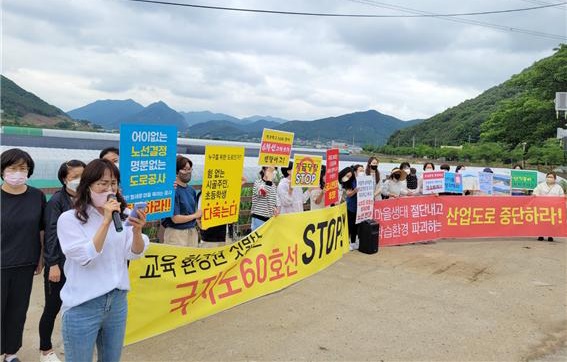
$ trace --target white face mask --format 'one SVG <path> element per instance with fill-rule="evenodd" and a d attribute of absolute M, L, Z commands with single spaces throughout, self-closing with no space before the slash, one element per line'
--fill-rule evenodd
<path fill-rule="evenodd" d="M 76 192 L 78 187 L 80 183 L 80 177 L 79 179 L 75 179 L 67 182 L 66 187 L 70 190 L 74 192 Z"/>
<path fill-rule="evenodd" d="M 25 184 L 28 179 L 27 172 L 20 172 L 22 171 L 13 172 L 5 171 L 4 176 L 4 181 L 10 185 L 13 186 L 20 186 L 24 184 Z"/>
<path fill-rule="evenodd" d="M 349 181 L 350 178 L 348 176 L 344 176 L 342 179 L 342 182 L 345 183 L 348 181 Z"/>
<path fill-rule="evenodd" d="M 410 173 L 410 169 L 404 169 L 404 172 L 409 175 Z"/>
<path fill-rule="evenodd" d="M 117 168 L 119 169 L 119 162 L 116 162 L 114 163 Z"/>
<path fill-rule="evenodd" d="M 553 177 L 550 177 L 546 178 L 546 183 L 549 185 L 553 185 L 555 183 L 555 179 Z"/>
<path fill-rule="evenodd" d="M 428 167 L 424 170 L 427 171 L 433 171 L 433 169 L 429 167 Z"/>

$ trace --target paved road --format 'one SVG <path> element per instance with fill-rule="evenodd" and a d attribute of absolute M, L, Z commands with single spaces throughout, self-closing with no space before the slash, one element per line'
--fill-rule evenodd
<path fill-rule="evenodd" d="M 445 240 L 430 244 L 382 248 L 378 254 L 370 255 L 352 252 L 327 269 L 280 292 L 255 300 L 189 325 L 125 348 L 123 361 L 400 361 L 564 361 L 567 354 L 566 238 L 557 238 L 555 243 L 539 242 L 531 238 L 515 239 Z M 39 277 L 35 283 L 22 354 L 23 360 L 37 360 L 37 327 L 42 303 L 42 285 Z M 58 351 L 62 349 L 60 335 L 56 333 L 55 346 Z"/>

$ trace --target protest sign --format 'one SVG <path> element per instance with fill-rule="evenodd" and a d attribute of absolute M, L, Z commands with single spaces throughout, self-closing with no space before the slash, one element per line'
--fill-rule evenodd
<path fill-rule="evenodd" d="M 147 221 L 156 220 L 173 215 L 174 182 L 176 178 L 176 156 L 177 134 L 176 127 L 170 126 L 122 124 L 120 128 L 120 168 L 122 193 L 130 208 L 135 202 L 143 201 L 147 203 Z"/>
<path fill-rule="evenodd" d="M 563 236 L 567 235 L 567 225 L 564 221 L 566 213 L 565 199 L 561 197 L 524 197 L 502 196 L 476 196 L 472 197 L 450 196 L 439 197 L 433 196 L 402 198 L 383 200 L 375 203 L 374 218 L 380 225 L 379 235 L 380 245 L 398 245 L 442 238 L 461 238 L 535 236 L 544 235 Z"/>
<path fill-rule="evenodd" d="M 479 184 L 480 194 L 483 195 L 492 195 L 493 193 L 493 173 L 489 172 L 479 172 Z"/>
<path fill-rule="evenodd" d="M 321 171 L 322 157 L 320 156 L 305 155 L 295 154 L 291 179 L 291 187 L 320 187 L 320 175 Z"/>
<path fill-rule="evenodd" d="M 282 289 L 321 271 L 340 259 L 349 249 L 349 240 L 346 205 L 341 205 L 304 213 L 283 214 L 271 219 L 252 233 L 234 244 L 212 249 L 201 249 L 151 243 L 143 258 L 131 262 L 129 268 L 131 290 L 128 294 L 128 312 L 125 341 L 128 345 L 168 331 Z"/>
<path fill-rule="evenodd" d="M 283 167 L 288 167 L 294 137 L 293 133 L 268 129 L 263 130 L 262 138 L 258 160 L 258 165 L 262 166 Z"/>
<path fill-rule="evenodd" d="M 339 172 L 339 149 L 331 149 L 327 150 L 326 157 L 325 191 L 325 207 L 339 202 L 338 174 Z"/>
<path fill-rule="evenodd" d="M 510 195 L 511 191 L 511 180 L 510 175 L 497 174 L 493 174 L 493 194 L 496 195 L 504 196 L 506 195 Z"/>
<path fill-rule="evenodd" d="M 214 226 L 227 224 L 237 222 L 239 214 L 241 188 L 244 160 L 244 147 L 210 146 L 206 146 L 205 153 L 205 165 L 203 177 L 201 200 L 202 217 L 201 218 L 202 228 L 207 229 Z"/>
<path fill-rule="evenodd" d="M 372 219 L 373 215 L 374 201 L 374 195 L 375 181 L 374 177 L 367 175 L 356 176 L 357 200 L 357 206 L 356 225 L 366 220 Z"/>
<path fill-rule="evenodd" d="M 537 179 L 537 171 L 527 170 L 511 170 L 511 189 L 515 189 L 532 190 L 538 185 Z"/>
<path fill-rule="evenodd" d="M 444 180 L 445 176 L 445 171 L 427 171 L 422 174 L 422 194 L 436 194 L 444 192 L 445 188 Z"/>
<path fill-rule="evenodd" d="M 449 172 L 445 172 L 444 175 L 444 182 L 445 192 L 451 193 L 462 194 L 463 192 L 462 175 L 459 173 Z"/>

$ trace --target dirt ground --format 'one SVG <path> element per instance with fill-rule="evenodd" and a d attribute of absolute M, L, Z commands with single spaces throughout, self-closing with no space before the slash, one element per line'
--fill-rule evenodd
<path fill-rule="evenodd" d="M 443 240 L 435 243 L 383 248 L 375 256 L 352 252 L 324 271 L 284 290 L 220 313 L 189 325 L 125 348 L 122 356 L 124 361 L 466 361 L 567 361 L 567 309 L 566 238 L 558 238 L 554 243 L 536 241 L 532 238 L 515 239 Z M 38 361 L 38 335 L 37 328 L 43 302 L 42 279 L 36 278 L 25 334 L 24 346 L 19 354 L 23 361 Z M 59 320 L 54 335 L 54 346 L 59 353 L 63 351 Z"/>

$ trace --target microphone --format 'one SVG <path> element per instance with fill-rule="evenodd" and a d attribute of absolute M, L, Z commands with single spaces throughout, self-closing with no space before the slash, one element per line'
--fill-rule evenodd
<path fill-rule="evenodd" d="M 121 232 L 123 229 L 122 223 L 119 212 L 117 211 L 113 211 L 112 213 L 112 217 L 115 229 L 117 232 Z M 116 195 L 114 194 L 109 194 L 107 197 L 107 201 L 111 199 L 116 200 L 117 200 Z"/>

